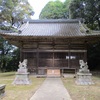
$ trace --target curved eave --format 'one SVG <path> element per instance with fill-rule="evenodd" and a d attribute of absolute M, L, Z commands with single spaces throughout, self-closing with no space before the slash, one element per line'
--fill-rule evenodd
<path fill-rule="evenodd" d="M 38 36 L 38 35 L 37 36 L 35 35 L 33 36 L 33 35 L 20 35 L 20 34 L 19 35 L 12 35 L 12 34 L 8 34 L 8 33 L 7 34 L 6 33 L 0 33 L 1 36 L 5 38 L 21 38 L 21 39 L 25 39 L 26 37 L 27 39 L 29 38 L 29 39 L 33 39 L 33 38 L 84 38 L 87 37 L 87 36 L 84 35 L 78 35 L 78 36 L 62 36 L 62 35 L 59 35 L 59 36 L 58 35 L 52 35 L 51 37 L 50 35 Z M 17 33 L 18 34 L 18 33 Z M 88 37 L 89 37 L 89 36 Z"/>
<path fill-rule="evenodd" d="M 34 34 L 28 35 L 24 35 L 20 33 L 0 33 L 1 36 L 5 38 L 21 38 L 25 39 L 26 38 L 31 38 L 29 39 L 33 38 L 31 39 L 36 38 L 79 38 L 87 36 L 84 34 L 77 34 L 79 35 L 71 34 L 65 34 L 61 33 L 63 34 L 60 34 L 56 35 L 58 34 L 48 35 L 32 35 Z"/>
<path fill-rule="evenodd" d="M 8 33 L 7 34 L 5 33 L 0 33 L 0 35 L 4 38 L 8 40 L 13 40 L 18 41 L 16 40 L 20 41 L 18 40 L 22 41 L 27 40 L 27 41 L 33 39 L 37 39 L 46 38 L 50 39 L 51 38 L 56 39 L 56 38 L 60 39 L 64 38 L 62 39 L 77 39 L 75 40 L 79 39 L 77 40 L 81 39 L 85 39 L 85 40 L 90 42 L 95 41 L 100 41 L 100 34 L 90 34 L 75 36 L 30 36 L 32 35 L 23 36 L 19 34 L 20 35 L 12 35 Z M 18 34 L 17 32 L 16 34 Z"/>

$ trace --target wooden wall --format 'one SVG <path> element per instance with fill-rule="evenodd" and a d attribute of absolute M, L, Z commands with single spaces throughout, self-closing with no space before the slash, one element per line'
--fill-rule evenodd
<path fill-rule="evenodd" d="M 22 48 L 21 51 L 22 55 L 22 59 L 28 59 L 28 69 L 31 71 L 37 71 L 39 67 L 40 68 L 44 68 L 42 69 L 49 68 L 57 68 L 61 69 L 66 68 L 77 68 L 78 70 L 79 66 L 79 60 L 82 59 L 85 61 L 86 61 L 86 54 L 87 52 L 84 42 L 78 42 L 80 41 L 75 42 L 63 41 L 43 41 L 37 42 L 38 41 L 34 42 L 23 42 Z"/>

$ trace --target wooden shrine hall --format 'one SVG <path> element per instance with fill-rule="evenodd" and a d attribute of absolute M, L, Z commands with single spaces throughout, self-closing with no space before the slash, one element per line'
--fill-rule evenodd
<path fill-rule="evenodd" d="M 81 21 L 73 19 L 69 20 L 65 20 L 60 19 L 56 20 L 36 20 L 24 21 L 24 23 L 16 32 L 10 31 L 0 31 L 0 35 L 10 42 L 10 43 L 19 47 L 20 49 L 20 58 L 22 62 L 24 58 L 28 60 L 28 69 L 31 73 L 32 72 L 42 75 L 53 74 L 65 73 L 68 70 L 74 70 L 79 69 L 79 61 L 80 59 L 85 61 L 86 63 L 87 59 L 87 45 L 93 43 L 94 43 L 100 40 L 100 32 L 94 31 L 89 30 L 85 25 L 81 23 Z"/>

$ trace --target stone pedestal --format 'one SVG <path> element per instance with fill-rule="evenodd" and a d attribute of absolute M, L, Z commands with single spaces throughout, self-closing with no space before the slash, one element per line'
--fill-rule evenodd
<path fill-rule="evenodd" d="M 77 75 L 76 84 L 81 85 L 89 85 L 94 84 L 91 77 L 93 75 L 90 73 L 84 73 L 78 72 Z"/>
<path fill-rule="evenodd" d="M 0 85 L 0 100 L 5 94 L 5 89 L 6 85 L 5 84 L 1 84 L 3 85 Z"/>
<path fill-rule="evenodd" d="M 21 69 L 17 69 L 19 70 L 17 71 L 15 79 L 12 84 L 21 85 L 25 85 L 30 84 L 29 75 L 29 73 L 28 73 L 26 68 L 19 68 Z"/>
<path fill-rule="evenodd" d="M 76 79 L 77 77 L 76 84 L 81 85 L 89 85 L 94 84 L 91 77 L 92 75 L 90 72 L 88 68 L 87 62 L 82 61 L 84 60 L 79 60 L 80 68 L 78 74 L 77 72 L 77 76 Z"/>

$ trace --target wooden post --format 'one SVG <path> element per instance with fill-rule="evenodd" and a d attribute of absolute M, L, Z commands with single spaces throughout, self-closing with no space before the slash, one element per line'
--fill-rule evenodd
<path fill-rule="evenodd" d="M 84 52 L 84 61 L 87 62 L 87 40 L 86 42 L 85 40 L 84 45 L 86 52 Z"/>
<path fill-rule="evenodd" d="M 20 61 L 22 61 L 22 48 L 20 48 Z"/>
<path fill-rule="evenodd" d="M 54 64 L 54 49 L 53 52 L 53 67 L 55 67 Z"/>
<path fill-rule="evenodd" d="M 22 53 L 23 49 L 23 43 L 24 42 L 20 41 L 20 61 L 24 60 L 23 59 L 23 51 Z"/>
<path fill-rule="evenodd" d="M 87 49 L 85 53 L 84 51 L 84 61 L 87 62 Z"/>
<path fill-rule="evenodd" d="M 54 59 L 55 61 L 54 54 L 54 49 L 55 43 L 53 39 L 53 67 L 55 67 L 54 64 Z"/>
<path fill-rule="evenodd" d="M 68 44 L 68 50 L 69 48 L 68 55 L 69 59 L 68 60 L 68 68 L 70 68 L 70 55 L 71 57 L 70 48 L 70 41 Z"/>
<path fill-rule="evenodd" d="M 37 53 L 35 54 L 37 54 L 36 58 L 37 62 L 36 69 L 36 73 L 38 73 L 39 61 L 39 44 L 37 42 Z"/>

